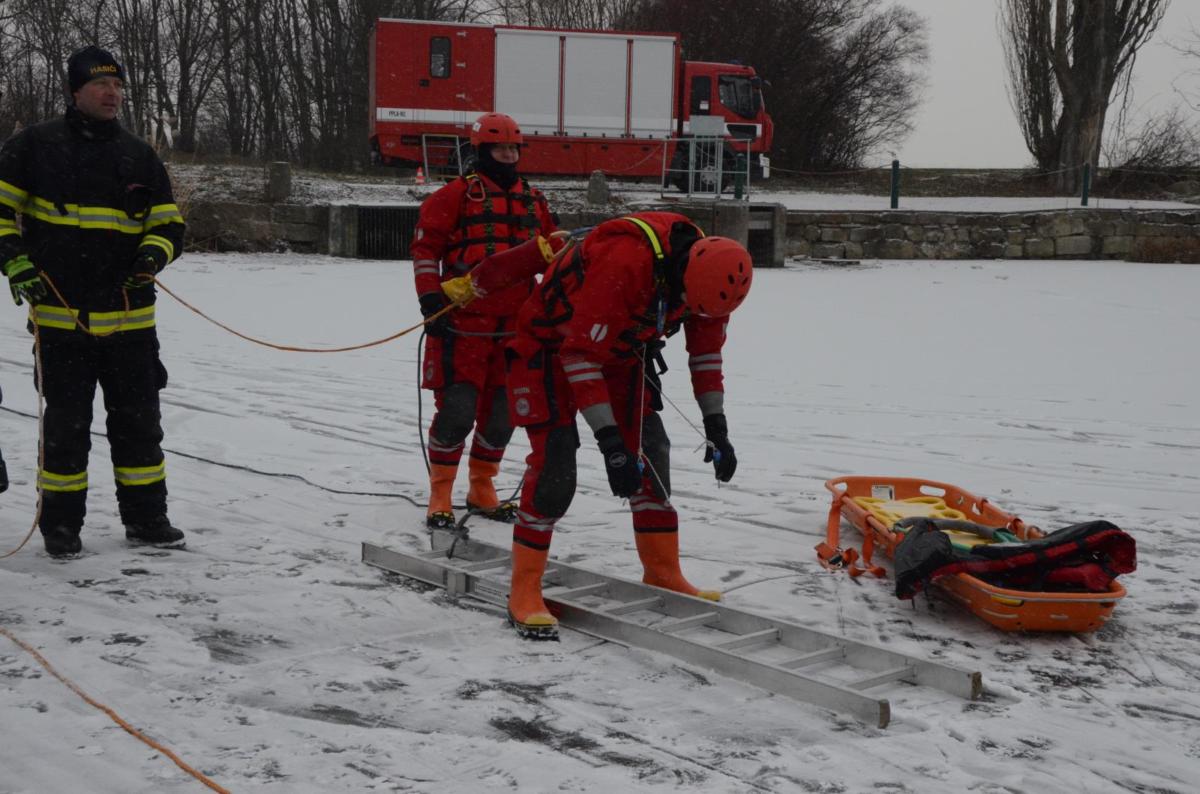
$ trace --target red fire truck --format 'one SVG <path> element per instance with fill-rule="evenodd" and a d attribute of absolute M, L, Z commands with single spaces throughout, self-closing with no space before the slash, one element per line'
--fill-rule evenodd
<path fill-rule="evenodd" d="M 659 177 L 665 161 L 673 172 L 687 172 L 689 148 L 696 137 L 723 138 L 724 172 L 730 172 L 736 153 L 747 153 L 752 177 L 766 176 L 774 127 L 762 100 L 761 81 L 749 65 L 682 61 L 678 34 L 584 31 L 387 19 L 378 19 L 370 41 L 370 143 L 377 162 L 394 165 L 431 163 L 449 151 L 451 164 L 467 142 L 471 123 L 482 113 L 496 110 L 513 116 L 522 129 L 526 144 L 521 163 L 523 173 L 585 175 L 597 169 L 614 176 Z"/>

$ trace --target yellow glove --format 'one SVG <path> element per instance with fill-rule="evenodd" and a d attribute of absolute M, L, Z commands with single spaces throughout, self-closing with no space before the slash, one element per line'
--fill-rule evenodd
<path fill-rule="evenodd" d="M 441 285 L 443 292 L 451 302 L 458 306 L 464 306 L 478 296 L 470 276 L 466 275 L 444 281 Z"/>

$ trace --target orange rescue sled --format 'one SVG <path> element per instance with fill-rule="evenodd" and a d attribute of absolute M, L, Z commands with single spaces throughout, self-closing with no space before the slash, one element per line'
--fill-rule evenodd
<path fill-rule="evenodd" d="M 996 539 L 1033 540 L 1044 536 L 1043 531 L 983 499 L 951 484 L 917 478 L 846 476 L 828 480 L 825 485 L 832 494 L 826 541 L 816 547 L 821 564 L 830 569 L 845 569 L 852 577 L 867 572 L 882 577 L 886 572 L 871 562 L 876 546 L 891 560 L 905 534 L 894 526 L 901 519 L 917 516 L 964 521 L 992 528 L 999 533 Z M 1097 629 L 1104 624 L 1127 591 L 1114 580 L 1106 593 L 1013 590 L 995 586 L 969 573 L 960 572 L 938 578 L 934 584 L 984 620 L 1002 630 L 1084 632 Z M 842 548 L 839 539 L 842 518 L 859 528 L 864 537 L 861 556 L 855 548 Z M 951 531 L 951 542 L 962 545 L 993 542 L 972 533 Z"/>

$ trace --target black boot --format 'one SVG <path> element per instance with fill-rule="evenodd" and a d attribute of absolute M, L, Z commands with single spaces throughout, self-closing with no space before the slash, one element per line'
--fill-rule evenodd
<path fill-rule="evenodd" d="M 42 527 L 41 531 L 43 536 L 46 552 L 52 557 L 60 559 L 72 559 L 78 556 L 82 550 L 82 545 L 80 537 L 80 528 L 62 525 L 58 525 L 50 528 Z"/>
<path fill-rule="evenodd" d="M 3 458 L 2 454 L 0 454 L 0 494 L 8 489 L 9 483 L 6 465 Z"/>
<path fill-rule="evenodd" d="M 130 523 L 125 524 L 127 542 L 136 546 L 147 545 L 160 548 L 176 549 L 186 547 L 184 532 L 172 526 L 167 516 L 163 515 L 144 522 Z"/>

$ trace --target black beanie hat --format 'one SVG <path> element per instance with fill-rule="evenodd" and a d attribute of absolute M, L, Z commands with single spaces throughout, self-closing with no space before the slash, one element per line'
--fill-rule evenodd
<path fill-rule="evenodd" d="M 72 93 L 79 91 L 86 83 L 93 79 L 112 76 L 125 82 L 125 71 L 110 52 L 95 46 L 88 46 L 70 55 L 68 62 L 68 77 L 70 89 Z"/>

